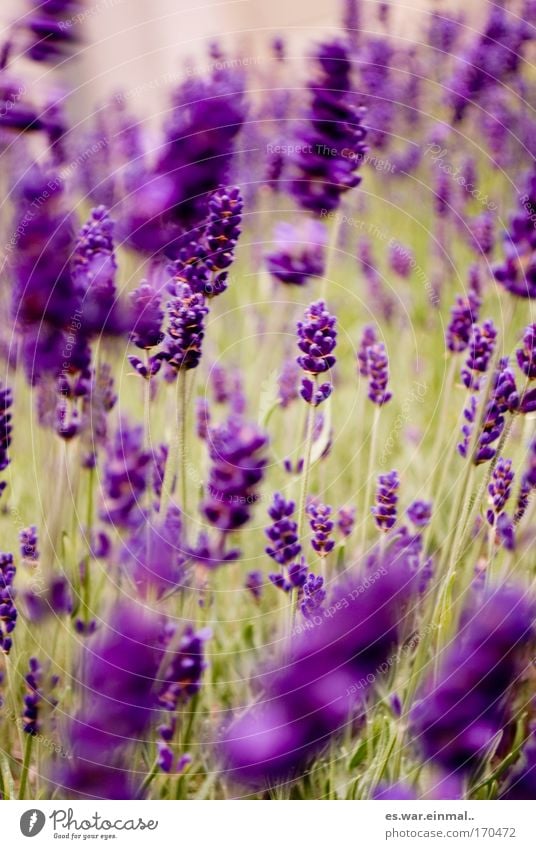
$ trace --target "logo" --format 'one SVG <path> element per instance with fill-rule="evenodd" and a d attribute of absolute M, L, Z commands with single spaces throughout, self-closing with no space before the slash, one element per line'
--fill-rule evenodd
<path fill-rule="evenodd" d="M 39 834 L 42 830 L 45 824 L 46 820 L 45 814 L 41 811 L 36 809 L 27 810 L 21 817 L 20 822 L 20 827 L 22 834 L 26 837 L 33 837 Z"/>

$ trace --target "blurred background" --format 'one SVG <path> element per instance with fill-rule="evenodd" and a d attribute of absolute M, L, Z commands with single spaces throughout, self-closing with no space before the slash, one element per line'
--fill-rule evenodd
<path fill-rule="evenodd" d="M 282 35 L 287 42 L 289 54 L 302 52 L 303 48 L 340 22 L 345 0 L 204 0 L 87 0 L 81 6 L 85 33 L 90 42 L 81 49 L 80 62 L 71 65 L 68 73 L 78 75 L 75 84 L 81 85 L 79 96 L 93 103 L 120 89 L 127 90 L 133 103 L 155 112 L 162 107 L 166 88 L 176 75 L 180 77 L 185 64 L 201 62 L 213 40 L 247 60 L 259 61 L 273 36 Z M 460 0 L 391 0 L 389 14 L 392 30 L 402 42 L 425 30 L 430 10 L 462 11 L 467 27 L 479 19 L 486 7 L 486 0 L 478 0 L 469 4 Z M 361 28 L 368 34 L 383 32 L 377 14 L 378 0 L 363 0 L 364 17 Z M 2 0 L 2 24 L 5 28 L 14 20 L 22 5 L 20 0 Z"/>

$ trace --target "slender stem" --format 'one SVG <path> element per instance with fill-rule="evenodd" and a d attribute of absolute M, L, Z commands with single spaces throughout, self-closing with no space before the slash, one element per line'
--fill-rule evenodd
<path fill-rule="evenodd" d="M 302 473 L 300 498 L 298 512 L 298 540 L 301 542 L 302 533 L 305 520 L 305 513 L 307 492 L 309 483 L 312 449 L 312 440 L 314 425 L 314 412 L 315 408 L 310 404 L 308 409 L 306 421 L 305 450 L 304 465 Z M 315 380 L 315 387 L 314 391 L 316 391 L 316 377 Z"/>
<path fill-rule="evenodd" d="M 331 228 L 326 253 L 326 257 L 324 273 L 321 288 L 321 296 L 324 300 L 326 296 L 327 285 L 333 265 L 342 221 L 343 217 L 342 214 L 337 214 Z"/>
<path fill-rule="evenodd" d="M 149 787 L 158 773 L 159 769 L 157 760 L 155 760 L 150 770 L 145 777 L 140 787 L 139 794 L 140 797 L 143 797 L 146 791 Z"/>
<path fill-rule="evenodd" d="M 91 560 L 92 554 L 91 550 L 92 540 L 92 532 L 94 517 L 94 505 L 93 492 L 95 477 L 95 470 L 92 466 L 89 470 L 88 481 L 87 503 L 86 524 L 87 544 L 88 550 L 84 570 L 82 592 L 82 601 L 84 609 L 84 617 L 87 624 L 90 618 L 91 586 Z"/>
<path fill-rule="evenodd" d="M 179 455 L 181 486 L 181 503 L 183 515 L 187 517 L 187 482 L 186 459 L 187 429 L 187 371 L 179 374 L 178 379 L 180 383 L 179 412 Z"/>
<path fill-rule="evenodd" d="M 372 488 L 373 475 L 375 463 L 375 459 L 379 425 L 379 419 L 381 407 L 375 404 L 373 419 L 369 458 L 367 473 L 363 515 L 361 537 L 361 554 L 364 554 L 366 540 L 367 526 L 367 521 L 369 517 L 369 511 Z"/>
<path fill-rule="evenodd" d="M 179 429 L 175 424 L 179 419 L 180 402 L 179 398 L 181 383 L 181 376 L 180 372 L 177 376 L 175 387 L 176 392 L 175 397 L 175 414 L 172 427 L 171 442 L 165 466 L 164 477 L 162 483 L 162 489 L 160 511 L 161 515 L 165 516 L 172 494 L 175 489 L 177 473 L 177 469 L 179 465 L 180 447 Z"/>
<path fill-rule="evenodd" d="M 23 800 L 25 796 L 31 758 L 33 739 L 33 734 L 28 734 L 26 739 L 24 751 L 24 757 L 20 781 L 18 799 Z"/>

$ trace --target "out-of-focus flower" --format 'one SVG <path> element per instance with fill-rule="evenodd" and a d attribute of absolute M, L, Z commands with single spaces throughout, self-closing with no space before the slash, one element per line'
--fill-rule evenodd
<path fill-rule="evenodd" d="M 12 635 L 15 628 L 18 616 L 18 612 L 15 605 L 16 591 L 13 584 L 16 573 L 16 568 L 13 561 L 13 555 L 9 553 L 0 553 L 0 648 L 5 655 L 9 655 L 12 647 Z"/>
<path fill-rule="evenodd" d="M 534 606 L 521 589 L 511 586 L 493 588 L 465 610 L 456 640 L 452 642 L 440 667 L 437 683 L 427 689 L 412 711 L 412 727 L 414 738 L 426 757 L 447 771 L 465 773 L 471 771 L 486 753 L 492 741 L 504 729 L 508 716 L 508 704 L 506 697 L 510 688 L 516 684 L 524 669 L 523 653 L 534 639 Z"/>
<path fill-rule="evenodd" d="M 367 149 L 364 142 L 367 133 L 362 124 L 363 111 L 355 110 L 352 104 L 350 75 L 351 65 L 345 45 L 341 42 L 334 41 L 322 45 L 318 48 L 315 59 L 318 69 L 318 77 L 308 85 L 311 96 L 311 102 L 307 115 L 298 132 L 301 144 L 297 145 L 292 165 L 293 171 L 291 185 L 292 193 L 301 207 L 319 214 L 331 211 L 338 207 L 342 194 L 359 184 L 361 179 L 357 173 Z"/>
<path fill-rule="evenodd" d="M 266 262 L 269 272 L 277 279 L 286 284 L 302 285 L 312 278 L 323 276 L 325 267 L 325 251 L 327 239 L 326 227 L 319 221 L 312 219 L 307 219 L 297 226 L 287 223 L 278 223 L 275 234 L 275 249 L 267 255 Z"/>
<path fill-rule="evenodd" d="M 281 565 L 285 565 L 293 561 L 301 551 L 301 546 L 297 534 L 297 523 L 292 519 L 295 509 L 294 501 L 286 501 L 280 493 L 275 493 L 272 504 L 267 511 L 273 523 L 265 529 L 265 533 L 270 541 L 270 545 L 266 549 L 266 553 Z"/>
<path fill-rule="evenodd" d="M 385 531 L 390 530 L 396 524 L 399 481 L 397 470 L 392 470 L 391 472 L 379 476 L 376 498 L 376 503 L 371 509 L 372 514 L 379 529 Z"/>
<path fill-rule="evenodd" d="M 359 577 L 339 588 L 334 601 L 342 600 L 336 617 L 322 620 L 294 639 L 288 656 L 263 675 L 263 701 L 232 722 L 224 732 L 222 743 L 222 755 L 227 776 L 235 780 L 256 786 L 263 786 L 284 778 L 296 777 L 312 758 L 328 744 L 332 736 L 348 722 L 354 704 L 364 698 L 377 674 L 379 664 L 388 657 L 396 645 L 402 621 L 400 611 L 411 596 L 414 585 L 411 573 L 402 564 L 390 565 L 385 558 L 382 579 L 368 583 L 363 591 L 358 593 Z"/>

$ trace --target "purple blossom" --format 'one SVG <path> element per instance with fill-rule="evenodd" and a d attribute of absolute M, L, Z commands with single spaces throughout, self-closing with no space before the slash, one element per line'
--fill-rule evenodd
<path fill-rule="evenodd" d="M 339 508 L 337 526 L 339 531 L 343 537 L 349 537 L 353 530 L 355 522 L 355 507 L 351 506 L 344 506 Z"/>
<path fill-rule="evenodd" d="M 399 481 L 397 470 L 392 470 L 391 472 L 379 476 L 376 497 L 376 504 L 370 509 L 373 515 L 378 528 L 384 531 L 390 530 L 396 522 L 397 516 L 397 509 Z"/>
<path fill-rule="evenodd" d="M 268 442 L 268 437 L 253 424 L 236 415 L 231 415 L 223 424 L 209 431 L 209 454 L 211 461 L 209 477 L 202 509 L 204 516 L 211 525 L 227 533 L 240 528 L 249 520 L 252 508 L 259 498 L 257 488 L 263 477 L 266 464 L 265 450 Z"/>
<path fill-rule="evenodd" d="M 27 561 L 36 562 L 39 560 L 38 544 L 38 537 L 36 525 L 32 525 L 27 528 L 23 529 L 19 532 L 20 549 L 22 558 Z"/>
<path fill-rule="evenodd" d="M 236 246 L 241 232 L 240 228 L 243 206 L 243 200 L 238 187 L 234 187 L 227 189 L 219 189 L 212 196 L 209 202 L 209 214 L 205 237 L 207 248 L 207 254 L 205 261 L 212 274 L 212 278 L 205 288 L 205 293 L 208 297 L 222 293 L 227 287 L 228 268 L 234 263 Z"/>
<path fill-rule="evenodd" d="M 161 356 L 175 371 L 188 370 L 198 367 L 201 357 L 204 334 L 204 321 L 208 311 L 202 295 L 193 292 L 187 282 L 176 287 L 174 298 L 168 303 L 168 312 L 169 322 L 164 341 L 164 350 Z"/>
<path fill-rule="evenodd" d="M 222 754 L 226 775 L 237 781 L 255 786 L 264 786 L 281 779 L 295 777 L 347 722 L 355 702 L 364 698 L 370 685 L 366 682 L 360 690 L 355 683 L 365 681 L 371 672 L 373 681 L 379 665 L 390 656 L 397 642 L 401 623 L 400 610 L 410 597 L 414 586 L 411 574 L 401 563 L 394 565 L 385 560 L 382 578 L 374 583 L 363 584 L 365 575 L 357 576 L 350 582 L 339 587 L 334 599 L 341 602 L 337 615 L 313 625 L 293 640 L 290 655 L 267 670 L 262 677 L 263 700 L 229 725 L 222 736 Z M 361 592 L 355 590 L 361 585 L 368 587 Z"/>
<path fill-rule="evenodd" d="M 327 556 L 333 549 L 335 545 L 335 541 L 332 536 L 334 527 L 334 523 L 331 517 L 332 511 L 332 507 L 322 503 L 315 499 L 310 499 L 306 509 L 309 519 L 312 535 L 311 544 L 314 550 L 323 558 Z"/>
<path fill-rule="evenodd" d="M 480 299 L 476 292 L 470 290 L 467 296 L 457 296 L 455 303 L 451 311 L 451 317 L 446 334 L 446 343 L 449 351 L 456 353 L 466 350 L 471 339 L 474 324 L 478 321 L 480 305 Z"/>
<path fill-rule="evenodd" d="M 336 359 L 333 353 L 336 345 L 336 318 L 329 313 L 323 300 L 310 304 L 305 313 L 303 320 L 297 322 L 298 348 L 302 353 L 297 359 L 297 363 L 308 376 L 314 377 L 315 382 L 307 377 L 302 379 L 301 396 L 308 403 L 316 407 L 331 395 L 331 386 L 328 382 L 316 387 L 316 377 L 333 368 Z"/>
<path fill-rule="evenodd" d="M 42 678 L 42 668 L 37 658 L 31 657 L 29 661 L 29 670 L 25 677 L 25 685 L 26 693 L 24 697 L 23 726 L 23 731 L 28 734 L 34 736 L 38 733 L 40 728 L 39 713 L 40 704 L 43 698 L 41 690 Z"/>
<path fill-rule="evenodd" d="M 406 247 L 400 243 L 392 241 L 389 246 L 389 263 L 392 270 L 398 275 L 403 278 L 408 278 L 411 274 L 412 269 L 415 265 L 415 260 L 411 249 Z"/>
<path fill-rule="evenodd" d="M 512 460 L 500 457 L 497 462 L 493 470 L 491 480 L 488 486 L 488 490 L 490 503 L 492 509 L 488 510 L 487 515 L 489 523 L 493 525 L 497 516 L 501 514 L 506 504 L 510 497 L 512 484 L 514 479 L 514 472 L 512 468 Z"/>
<path fill-rule="evenodd" d="M 268 254 L 266 258 L 267 268 L 272 276 L 286 284 L 302 285 L 312 278 L 323 276 L 325 267 L 325 251 L 327 240 L 327 234 L 325 226 L 319 221 L 312 219 L 306 219 L 297 226 L 287 223 L 278 223 L 275 234 L 275 249 Z"/>
<path fill-rule="evenodd" d="M 321 576 L 316 576 L 312 573 L 309 573 L 302 587 L 302 591 L 300 603 L 300 608 L 305 618 L 309 619 L 321 611 L 327 595 L 324 585 L 324 578 Z"/>
<path fill-rule="evenodd" d="M 357 358 L 359 374 L 363 376 L 368 376 L 368 348 L 374 346 L 378 341 L 375 325 L 368 325 L 363 328 L 358 350 Z"/>
<path fill-rule="evenodd" d="M 298 365 L 294 359 L 290 358 L 284 361 L 278 380 L 279 394 L 279 398 L 281 407 L 285 408 L 289 406 L 291 402 L 299 397 L 298 390 L 298 380 L 300 372 Z"/>
<path fill-rule="evenodd" d="M 465 386 L 473 391 L 477 391 L 480 387 L 480 376 L 487 371 L 495 346 L 497 334 L 496 328 L 491 320 L 485 320 L 482 325 L 473 324 L 470 342 L 467 355 L 466 363 L 461 372 L 461 377 Z"/>
<path fill-rule="evenodd" d="M 11 421 L 12 419 L 10 409 L 13 402 L 12 390 L 8 387 L 0 386 L 0 471 L 4 471 L 10 463 L 9 450 L 11 443 L 12 426 Z M 0 484 L 0 496 L 6 486 L 6 482 L 2 481 Z"/>
<path fill-rule="evenodd" d="M 132 328 L 130 337 L 133 344 L 140 349 L 147 350 L 160 344 L 163 338 L 162 327 L 164 316 L 161 304 L 161 294 L 150 283 L 143 281 L 131 295 L 132 316 L 131 320 Z"/>
<path fill-rule="evenodd" d="M 432 512 L 432 504 L 433 503 L 421 500 L 416 500 L 408 507 L 407 512 L 408 517 L 414 526 L 418 528 L 426 527 L 430 523 Z"/>
<path fill-rule="evenodd" d="M 157 694 L 157 702 L 166 709 L 173 712 L 181 705 L 188 701 L 199 692 L 203 673 L 206 667 L 204 643 L 212 636 L 210 630 L 206 629 L 195 632 L 191 626 L 187 626 L 183 632 L 177 649 L 173 648 L 170 653 L 171 657 L 164 661 L 161 686 Z"/>
<path fill-rule="evenodd" d="M 392 393 L 387 390 L 389 378 L 389 362 L 385 346 L 382 342 L 378 342 L 367 348 L 367 370 L 369 381 L 369 389 L 368 396 L 371 401 L 378 406 L 382 406 L 389 402 L 392 397 Z"/>
<path fill-rule="evenodd" d="M 141 426 L 131 427 L 124 418 L 107 448 L 102 486 L 103 502 L 100 515 L 102 520 L 117 527 L 126 528 L 136 526 L 142 517 L 141 501 L 146 490 L 150 468 L 151 456 L 143 447 L 143 430 Z"/>
<path fill-rule="evenodd" d="M 495 266 L 493 270 L 495 279 L 516 297 L 531 298 L 536 297 L 536 262 L 534 258 L 534 251 L 536 247 L 536 229 L 534 225 L 534 216 L 536 212 L 536 171 L 527 176 L 525 193 L 519 197 L 519 206 L 517 212 L 511 216 L 509 231 L 505 236 L 504 247 L 504 258 L 502 263 Z"/>
<path fill-rule="evenodd" d="M 0 647 L 4 655 L 9 655 L 12 647 L 12 635 L 16 625 L 18 614 L 15 604 L 16 592 L 13 584 L 16 573 L 16 568 L 13 561 L 13 555 L 9 553 L 0 553 Z"/>
<path fill-rule="evenodd" d="M 318 70 L 317 78 L 308 85 L 311 97 L 308 113 L 298 131 L 299 144 L 292 162 L 293 173 L 291 184 L 292 193 L 300 206 L 317 214 L 338 208 L 342 194 L 359 184 L 361 179 L 356 173 L 366 152 L 365 139 L 366 131 L 362 125 L 363 111 L 354 109 L 352 102 L 352 86 L 350 75 L 351 66 L 346 48 L 342 42 L 333 41 L 322 45 L 318 48 L 315 59 Z"/>
<path fill-rule="evenodd" d="M 121 557 L 123 568 L 141 597 L 145 598 L 153 593 L 158 599 L 182 587 L 185 577 L 188 554 L 183 537 L 182 516 L 177 507 L 170 506 L 164 518 L 143 523 L 135 529 L 123 547 Z"/>
<path fill-rule="evenodd" d="M 210 407 L 206 398 L 202 397 L 198 397 L 195 404 L 196 424 L 196 430 L 198 437 L 202 440 L 206 440 L 209 434 L 211 418 L 210 415 Z"/>
<path fill-rule="evenodd" d="M 27 56 L 36 62 L 54 63 L 69 56 L 76 48 L 79 41 L 79 29 L 78 24 L 80 12 L 79 0 L 32 0 L 31 5 L 35 8 L 23 18 L 23 24 L 28 41 L 27 50 Z"/>
<path fill-rule="evenodd" d="M 523 337 L 523 347 L 516 351 L 517 361 L 521 370 L 529 380 L 536 380 L 536 324 L 531 324 L 525 330 Z"/>
<path fill-rule="evenodd" d="M 523 673 L 523 651 L 534 639 L 534 608 L 521 589 L 512 586 L 495 588 L 482 595 L 464 611 L 458 635 L 447 650 L 439 671 L 438 683 L 427 688 L 412 710 L 412 728 L 415 740 L 420 746 L 425 756 L 446 770 L 463 773 L 470 772 L 487 752 L 492 740 L 504 729 L 508 716 L 507 693 Z"/>
<path fill-rule="evenodd" d="M 295 509 L 294 501 L 286 501 L 280 493 L 275 493 L 272 504 L 267 511 L 273 523 L 265 529 L 265 533 L 270 541 L 270 545 L 265 549 L 267 554 L 278 563 L 283 566 L 293 561 L 301 551 L 301 546 L 298 540 L 297 531 L 297 523 L 292 519 Z"/>
<path fill-rule="evenodd" d="M 262 595 L 262 591 L 264 586 L 264 581 L 262 572 L 255 570 L 249 572 L 246 577 L 245 587 L 252 595 L 255 601 L 259 601 Z"/>

